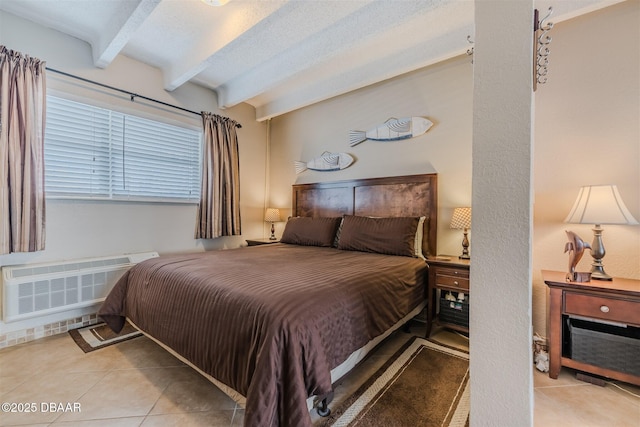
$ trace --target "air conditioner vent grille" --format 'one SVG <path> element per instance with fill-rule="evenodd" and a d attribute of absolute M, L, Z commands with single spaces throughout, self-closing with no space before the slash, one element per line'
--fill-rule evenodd
<path fill-rule="evenodd" d="M 4 321 L 9 322 L 92 305 L 103 300 L 115 284 L 131 266 L 146 259 L 159 256 L 154 252 L 83 260 L 27 266 L 6 266 L 2 268 L 3 281 Z"/>
<path fill-rule="evenodd" d="M 12 278 L 20 278 L 30 276 L 34 276 L 47 275 L 65 272 L 79 271 L 108 266 L 124 265 L 131 264 L 130 256 L 118 256 L 120 257 L 97 259 L 81 262 L 75 261 L 71 261 L 54 264 L 49 264 L 38 266 L 28 266 L 12 267 L 10 273 Z"/>

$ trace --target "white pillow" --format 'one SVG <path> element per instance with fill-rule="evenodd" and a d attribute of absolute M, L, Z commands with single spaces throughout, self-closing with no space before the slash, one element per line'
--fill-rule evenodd
<path fill-rule="evenodd" d="M 424 223 L 427 217 L 423 216 L 420 217 L 416 232 L 414 245 L 415 251 L 415 256 L 424 260 L 426 259 L 423 254 L 422 248 L 423 234 Z"/>

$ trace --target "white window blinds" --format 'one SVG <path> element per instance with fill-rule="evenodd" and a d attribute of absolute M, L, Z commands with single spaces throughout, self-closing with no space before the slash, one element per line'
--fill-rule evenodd
<path fill-rule="evenodd" d="M 124 200 L 144 200 L 198 202 L 200 194 L 200 148 L 201 132 L 117 112 L 48 95 L 45 137 L 45 189 L 48 197 L 90 198 Z"/>

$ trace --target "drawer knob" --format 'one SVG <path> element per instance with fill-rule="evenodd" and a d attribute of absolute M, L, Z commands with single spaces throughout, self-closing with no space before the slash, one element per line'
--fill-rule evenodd
<path fill-rule="evenodd" d="M 603 304 L 600 308 L 600 311 L 604 313 L 608 313 L 610 310 L 608 306 L 604 305 Z"/>
<path fill-rule="evenodd" d="M 459 284 L 459 282 L 458 281 L 454 281 L 454 283 L 457 287 Z"/>

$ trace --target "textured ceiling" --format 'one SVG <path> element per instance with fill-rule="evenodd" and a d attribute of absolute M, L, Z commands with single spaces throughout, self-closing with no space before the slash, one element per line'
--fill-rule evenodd
<path fill-rule="evenodd" d="M 262 120 L 462 54 L 470 47 L 466 37 L 474 34 L 474 1 L 465 0 L 232 0 L 224 6 L 211 7 L 198 0 L 0 0 L 0 9 L 83 40 L 91 45 L 95 67 L 107 68 L 117 55 L 124 55 L 162 69 L 165 90 L 172 91 L 186 82 L 191 82 L 216 90 L 221 109 L 245 102 L 256 107 L 256 120 Z M 555 8 L 551 21 L 556 22 L 617 2 L 617 0 L 562 0 L 556 5 L 549 1 L 537 1 L 536 6 L 544 17 L 550 4 Z"/>

